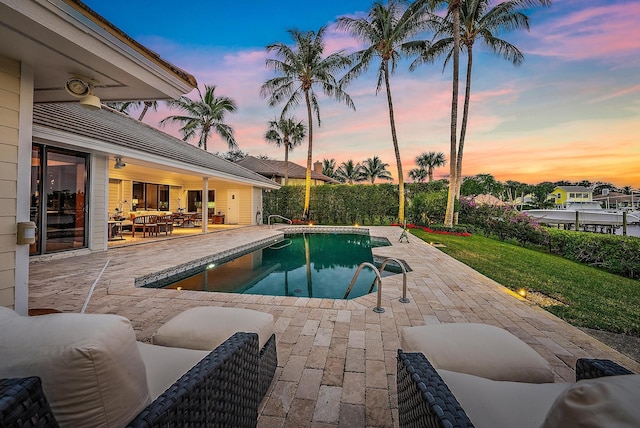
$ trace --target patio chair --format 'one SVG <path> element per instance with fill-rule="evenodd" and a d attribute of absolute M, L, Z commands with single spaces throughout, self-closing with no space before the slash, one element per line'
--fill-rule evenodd
<path fill-rule="evenodd" d="M 164 232 L 166 236 L 173 233 L 173 218 L 171 214 L 168 215 L 158 216 L 156 223 L 157 225 L 157 232 L 159 233 Z"/>
<path fill-rule="evenodd" d="M 135 237 L 136 230 L 142 230 L 144 238 L 148 232 L 149 236 L 153 233 L 157 236 L 158 232 L 157 215 L 141 215 L 143 216 L 138 216 L 133 219 L 132 230 L 132 237 Z"/>
<path fill-rule="evenodd" d="M 185 426 L 230 426 L 255 427 L 260 403 L 258 334 L 237 332 L 210 352 L 160 346 L 137 342 L 130 321 L 117 315 L 63 313 L 24 318 L 9 309 L 0 308 L 0 399 L 0 426 L 69 427 L 121 426 L 136 427 Z"/>
<path fill-rule="evenodd" d="M 520 427 L 566 428 L 583 426 L 598 427 L 640 427 L 640 411 L 637 405 L 637 398 L 640 394 L 640 376 L 609 360 L 578 359 L 576 365 L 576 383 L 552 383 L 534 384 L 521 382 L 497 381 L 468 374 L 436 369 L 422 353 L 406 353 L 399 349 L 397 359 L 397 387 L 399 427 L 444 428 Z"/>

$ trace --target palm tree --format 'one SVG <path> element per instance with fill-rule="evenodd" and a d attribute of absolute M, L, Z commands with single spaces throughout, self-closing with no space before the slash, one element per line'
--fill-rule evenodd
<path fill-rule="evenodd" d="M 374 58 L 378 58 L 380 62 L 377 73 L 378 77 L 377 82 L 376 95 L 384 84 L 386 92 L 392 140 L 396 159 L 399 187 L 399 210 L 398 217 L 400 222 L 404 221 L 405 202 L 403 173 L 396 128 L 389 76 L 393 74 L 401 57 L 408 54 L 412 54 L 423 51 L 428 45 L 428 41 L 414 40 L 412 39 L 429 26 L 428 14 L 423 13 L 429 1 L 419 0 L 409 6 L 405 6 L 405 2 L 390 0 L 386 5 L 380 2 L 374 3 L 369 11 L 367 17 L 362 18 L 340 17 L 337 22 L 337 28 L 349 31 L 352 36 L 365 44 L 366 48 L 352 54 L 355 64 L 353 68 L 343 77 L 342 82 L 347 83 L 367 70 Z"/>
<path fill-rule="evenodd" d="M 408 174 L 411 179 L 415 182 L 424 182 L 427 177 L 428 177 L 428 171 L 422 168 L 415 168 L 410 170 Z"/>
<path fill-rule="evenodd" d="M 128 101 L 124 102 L 119 102 L 105 103 L 110 107 L 122 113 L 129 115 L 129 110 L 139 108 L 142 104 L 144 107 L 138 118 L 138 121 L 142 121 L 147 112 L 149 108 L 153 108 L 154 111 L 157 111 L 158 103 L 157 101 L 142 101 L 144 102 L 136 101 Z"/>
<path fill-rule="evenodd" d="M 365 160 L 361 166 L 361 172 L 363 177 L 371 181 L 373 185 L 376 178 L 386 180 L 394 180 L 390 173 L 386 168 L 390 164 L 382 162 L 378 156 L 374 156 L 373 158 L 369 158 Z"/>
<path fill-rule="evenodd" d="M 529 21 L 523 10 L 536 5 L 549 6 L 553 0 L 507 0 L 490 8 L 490 0 L 448 0 L 448 15 L 441 20 L 441 27 L 436 36 L 444 35 L 443 38 L 433 43 L 430 49 L 418 62 L 422 60 L 432 61 L 435 56 L 446 53 L 445 65 L 452 56 L 454 60 L 454 81 L 451 125 L 450 190 L 444 224 L 453 225 L 453 201 L 459 197 L 462 180 L 462 163 L 469 111 L 473 57 L 473 47 L 477 39 L 481 39 L 483 43 L 492 52 L 499 55 L 517 65 L 522 63 L 524 56 L 515 46 L 496 36 L 501 30 L 529 29 Z M 462 48 L 467 54 L 466 81 L 462 120 L 459 139 L 457 143 L 457 110 L 459 67 L 459 53 Z M 411 67 L 416 66 L 416 61 Z"/>
<path fill-rule="evenodd" d="M 157 101 L 144 101 L 143 104 L 144 106 L 138 118 L 138 121 L 142 121 L 142 120 L 146 114 L 149 108 L 151 108 L 155 111 L 157 111 L 158 103 Z"/>
<path fill-rule="evenodd" d="M 216 86 L 211 86 L 205 85 L 205 90 L 204 97 L 199 88 L 197 88 L 199 99 L 195 101 L 185 96 L 181 96 L 178 100 L 172 100 L 167 102 L 169 107 L 178 109 L 184 114 L 180 115 L 172 115 L 160 121 L 161 126 L 171 121 L 183 125 L 180 130 L 183 134 L 183 140 L 187 141 L 199 132 L 198 143 L 198 147 L 202 147 L 207 152 L 207 141 L 212 130 L 227 142 L 229 151 L 238 149 L 238 145 L 234 137 L 232 128 L 224 121 L 226 113 L 234 113 L 237 109 L 236 103 L 232 99 L 225 96 L 217 97 L 215 93 Z"/>
<path fill-rule="evenodd" d="M 335 179 L 336 177 L 335 173 L 336 169 L 336 164 L 335 159 L 328 159 L 324 158 L 323 161 L 322 172 L 324 175 Z"/>
<path fill-rule="evenodd" d="M 446 160 L 445 156 L 443 152 L 424 152 L 416 157 L 416 163 L 420 169 L 424 169 L 427 173 L 429 179 L 429 183 L 433 181 L 433 172 L 435 168 L 443 166 L 446 164 Z"/>
<path fill-rule="evenodd" d="M 316 32 L 312 31 L 304 32 L 294 29 L 288 31 L 294 42 L 293 48 L 283 43 L 275 43 L 267 46 L 267 52 L 275 54 L 276 58 L 268 58 L 265 65 L 279 74 L 262 85 L 260 92 L 261 96 L 268 97 L 268 102 L 271 107 L 284 102 L 282 116 L 295 107 L 303 100 L 307 108 L 308 147 L 303 218 L 307 219 L 309 215 L 313 140 L 313 118 L 311 114 L 315 113 L 318 124 L 320 127 L 320 110 L 315 88 L 319 89 L 325 94 L 337 100 L 342 101 L 355 110 L 355 106 L 350 96 L 345 92 L 333 74 L 349 66 L 352 62 L 340 51 L 323 57 L 325 45 L 324 38 L 326 27 L 322 27 Z"/>
<path fill-rule="evenodd" d="M 347 161 L 342 163 L 337 169 L 335 174 L 337 179 L 343 183 L 354 184 L 352 183 L 362 181 L 366 179 L 363 175 L 362 170 L 362 165 L 359 163 L 355 163 L 351 158 Z"/>
<path fill-rule="evenodd" d="M 297 122 L 292 118 L 285 118 L 281 117 L 281 118 L 269 122 L 269 129 L 265 134 L 265 139 L 269 142 L 275 143 L 276 147 L 284 146 L 285 151 L 285 155 L 284 159 L 285 163 L 285 178 L 284 185 L 288 185 L 288 159 L 289 151 L 295 147 L 300 145 L 305 137 L 306 131 L 302 121 Z"/>

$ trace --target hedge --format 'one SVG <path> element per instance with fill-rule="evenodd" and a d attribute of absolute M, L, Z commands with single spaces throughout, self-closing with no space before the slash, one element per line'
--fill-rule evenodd
<path fill-rule="evenodd" d="M 640 278 L 640 239 L 633 237 L 561 230 L 555 229 L 549 229 L 549 251 L 575 261 L 603 269 L 609 272 L 632 278 Z"/>

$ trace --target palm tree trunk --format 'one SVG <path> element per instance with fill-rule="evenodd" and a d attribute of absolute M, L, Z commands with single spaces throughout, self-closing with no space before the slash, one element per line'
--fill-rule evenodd
<path fill-rule="evenodd" d="M 405 211 L 405 207 L 404 186 L 402 166 L 397 138 L 391 92 L 389 78 L 388 62 L 385 59 L 384 64 L 384 74 L 387 97 L 392 138 L 396 160 L 397 165 L 399 188 L 399 206 L 398 219 L 400 223 L 404 223 Z"/>
<path fill-rule="evenodd" d="M 462 167 L 463 151 L 465 140 L 469 108 L 470 100 L 471 83 L 472 63 L 473 58 L 472 55 L 472 46 L 467 46 L 468 60 L 466 74 L 466 83 L 464 104 L 462 121 L 461 126 L 461 130 L 458 149 L 456 166 L 457 170 L 456 174 L 458 179 L 456 185 L 456 198 L 460 199 L 460 194 L 462 178 Z"/>
<path fill-rule="evenodd" d="M 289 167 L 288 162 L 289 144 L 287 140 L 287 139 L 284 140 L 285 146 L 285 180 L 284 184 L 285 186 L 288 185 L 288 175 Z"/>
<path fill-rule="evenodd" d="M 312 144 L 313 140 L 312 121 L 313 120 L 312 115 L 311 103 L 310 102 L 308 90 L 305 90 L 305 99 L 307 108 L 308 116 L 308 146 L 307 165 L 305 179 L 305 196 L 303 212 L 303 219 L 308 221 L 309 215 L 310 196 L 311 178 L 312 156 Z"/>
<path fill-rule="evenodd" d="M 144 107 L 140 115 L 139 116 L 138 121 L 142 121 L 142 120 L 146 114 L 149 108 L 150 104 L 147 103 L 149 102 L 144 102 Z"/>
<path fill-rule="evenodd" d="M 428 174 L 429 182 L 432 182 L 433 180 L 433 168 L 429 168 L 428 170 Z"/>
<path fill-rule="evenodd" d="M 460 0 L 456 0 L 449 5 L 453 13 L 453 33 L 454 38 L 453 57 L 453 80 L 451 117 L 450 154 L 450 179 L 448 192 L 447 205 L 444 223 L 448 228 L 453 226 L 454 215 L 456 195 L 457 177 L 457 119 L 458 95 L 459 57 L 460 33 L 459 11 L 460 5 Z"/>

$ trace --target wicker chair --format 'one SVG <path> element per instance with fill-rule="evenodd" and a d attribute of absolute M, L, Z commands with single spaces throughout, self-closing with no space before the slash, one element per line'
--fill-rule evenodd
<path fill-rule="evenodd" d="M 262 389 L 259 383 L 258 363 L 259 355 L 257 333 L 236 333 L 213 351 L 185 374 L 130 422 L 128 427 L 161 427 L 172 426 L 213 427 L 217 426 L 252 427 L 257 426 L 258 407 L 262 398 Z M 58 427 L 41 387 L 40 380 L 35 377 L 16 379 L 0 379 L 0 427 Z"/>
<path fill-rule="evenodd" d="M 456 428 L 474 428 L 473 424 L 456 398 L 436 370 L 422 353 L 408 353 L 398 350 L 397 363 L 397 389 L 399 420 L 399 427 Z M 633 374 L 629 370 L 609 360 L 587 359 L 579 359 L 576 363 L 576 380 L 591 379 L 601 377 L 628 374 Z"/>

